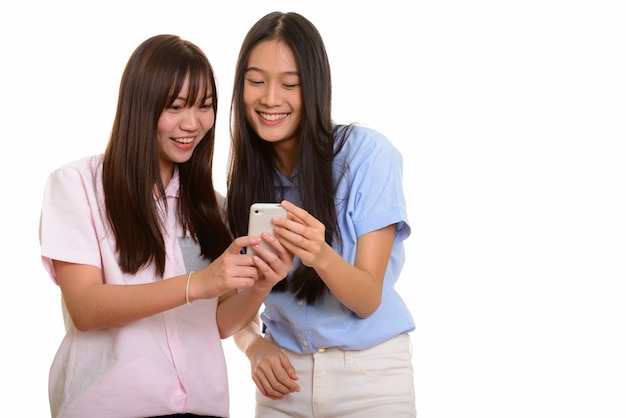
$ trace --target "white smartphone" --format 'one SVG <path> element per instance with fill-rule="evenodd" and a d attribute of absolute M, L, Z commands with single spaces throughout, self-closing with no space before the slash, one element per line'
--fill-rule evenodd
<path fill-rule="evenodd" d="M 253 203 L 250 208 L 249 217 L 248 236 L 260 236 L 264 232 L 273 233 L 273 226 L 271 219 L 276 216 L 286 217 L 287 213 L 285 209 L 281 207 L 279 203 Z M 257 253 L 250 247 L 246 247 L 246 253 L 257 255 Z M 262 241 L 261 245 L 273 251 L 275 250 L 263 241 Z"/>

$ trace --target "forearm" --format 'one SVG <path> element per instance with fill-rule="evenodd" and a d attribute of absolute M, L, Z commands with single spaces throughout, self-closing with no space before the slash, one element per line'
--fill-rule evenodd
<path fill-rule="evenodd" d="M 252 287 L 244 290 L 220 302 L 217 309 L 217 323 L 221 338 L 227 338 L 237 333 L 255 318 L 258 314 L 259 308 L 268 294 L 270 289 L 266 291 Z"/>
<path fill-rule="evenodd" d="M 323 258 L 323 262 L 319 263 L 315 268 L 317 272 L 337 299 L 362 319 L 368 316 L 376 310 L 380 304 L 382 293 L 381 287 L 370 272 L 358 268 L 352 265 L 345 260 L 331 248 L 327 247 L 328 254 Z"/>
<path fill-rule="evenodd" d="M 261 332 L 259 323 L 258 316 L 251 321 L 246 325 L 238 332 L 233 335 L 233 340 L 240 351 L 241 351 L 249 357 L 249 350 L 255 342 L 263 338 Z"/>
<path fill-rule="evenodd" d="M 152 283 L 132 285 L 123 285 L 101 284 L 93 285 L 83 291 L 78 298 L 70 294 L 64 294 L 73 323 L 81 331 L 119 326 L 177 307 L 186 303 L 185 295 L 186 275 L 180 275 L 167 280 L 162 280 Z"/>

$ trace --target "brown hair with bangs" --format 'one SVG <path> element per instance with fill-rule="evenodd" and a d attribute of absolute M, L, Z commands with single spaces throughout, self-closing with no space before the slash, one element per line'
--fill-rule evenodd
<path fill-rule="evenodd" d="M 212 95 L 214 111 L 217 115 L 217 89 L 213 68 L 204 53 L 194 44 L 174 35 L 157 35 L 146 40 L 135 49 L 126 66 L 120 84 L 117 109 L 110 138 L 104 155 L 103 180 L 106 214 L 115 237 L 120 266 L 124 272 L 132 274 L 153 263 L 158 275 L 162 276 L 165 268 L 165 248 L 162 233 L 164 214 L 160 212 L 157 197 L 166 205 L 165 186 L 162 182 L 158 163 L 157 128 L 159 117 L 176 99 L 186 79 L 190 78 L 186 105 L 192 105 Z M 215 132 L 215 124 L 200 142 L 187 162 L 178 165 L 180 184 L 177 213 L 184 231 L 199 242 L 203 256 L 208 259 L 215 259 L 227 248 L 231 239 L 218 205 L 213 185 L 212 172 Z"/>

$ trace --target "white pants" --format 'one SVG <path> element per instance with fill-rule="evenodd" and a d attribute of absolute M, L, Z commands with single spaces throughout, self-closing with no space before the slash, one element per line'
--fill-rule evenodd
<path fill-rule="evenodd" d="M 369 349 L 354 351 L 345 351 L 338 348 L 330 348 L 321 353 L 302 355 L 283 349 L 295 368 L 299 379 L 300 392 L 290 394 L 279 400 L 268 399 L 256 389 L 256 418 L 409 418 L 416 417 L 415 395 L 413 375 L 411 342 L 408 334 L 402 334 Z"/>

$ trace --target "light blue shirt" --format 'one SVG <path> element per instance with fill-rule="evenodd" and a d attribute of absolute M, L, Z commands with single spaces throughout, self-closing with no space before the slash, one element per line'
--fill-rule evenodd
<path fill-rule="evenodd" d="M 358 350 L 371 347 L 402 333 L 413 331 L 415 326 L 409 310 L 394 288 L 405 261 L 403 242 L 410 234 L 405 199 L 402 186 L 402 156 L 387 138 L 374 130 L 355 125 L 343 148 L 335 159 L 335 176 L 342 172 L 341 168 L 348 161 L 349 169 L 340 181 L 336 198 L 339 227 L 343 242 L 343 248 L 335 244 L 334 248 L 347 262 L 354 263 L 357 237 L 392 224 L 396 224 L 396 236 L 383 284 L 382 300 L 378 309 L 367 318 L 361 319 L 344 305 L 333 295 L 328 295 L 311 306 L 303 300 L 297 300 L 291 292 L 273 292 L 266 298 L 261 318 L 272 338 L 282 347 L 300 353 L 312 353 L 322 348 L 337 347 L 347 350 Z M 284 198 L 300 206 L 300 199 L 297 192 L 300 182 L 308 180 L 298 177 L 297 166 L 291 179 L 279 175 Z"/>

